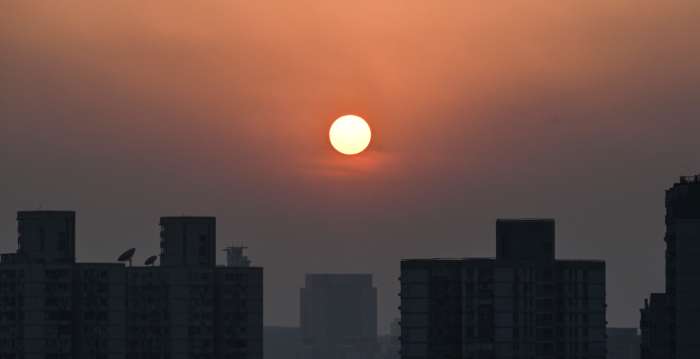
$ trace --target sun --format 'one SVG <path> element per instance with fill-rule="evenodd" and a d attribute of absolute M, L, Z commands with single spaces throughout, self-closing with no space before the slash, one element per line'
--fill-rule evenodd
<path fill-rule="evenodd" d="M 366 149 L 370 142 L 371 136 L 371 131 L 369 126 L 365 120 L 357 116 L 351 115 L 346 115 L 337 119 L 330 128 L 329 135 L 331 143 L 336 150 L 344 154 L 349 155 L 357 154 Z"/>

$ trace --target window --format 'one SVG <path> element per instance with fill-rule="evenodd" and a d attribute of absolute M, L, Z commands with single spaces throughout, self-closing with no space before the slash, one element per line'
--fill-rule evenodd
<path fill-rule="evenodd" d="M 189 275 L 189 279 L 192 280 L 209 280 L 210 278 L 210 274 L 208 273 L 190 273 Z"/>
<path fill-rule="evenodd" d="M 432 271 L 432 275 L 436 277 L 446 276 L 446 269 L 433 269 Z"/>
<path fill-rule="evenodd" d="M 243 281 L 243 282 L 247 281 L 247 274 L 234 274 L 236 275 L 231 275 L 233 276 L 233 280 L 239 281 Z"/>
<path fill-rule="evenodd" d="M 191 302 L 191 306 L 194 307 L 209 307 L 212 305 L 212 301 L 209 299 L 192 299 Z"/>

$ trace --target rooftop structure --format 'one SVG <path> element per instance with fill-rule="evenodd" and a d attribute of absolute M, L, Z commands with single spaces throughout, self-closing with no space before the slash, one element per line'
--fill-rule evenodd
<path fill-rule="evenodd" d="M 251 262 L 248 257 L 243 255 L 243 250 L 248 248 L 243 246 L 229 246 L 222 250 L 227 252 L 227 266 L 232 267 L 249 267 Z"/>
<path fill-rule="evenodd" d="M 305 287 L 300 289 L 301 327 L 304 359 L 347 359 L 370 356 L 379 352 L 377 340 L 377 290 L 372 284 L 372 276 L 368 274 L 307 274 Z"/>
<path fill-rule="evenodd" d="M 215 265 L 216 227 L 216 217 L 182 217 L 161 217 L 160 221 L 161 231 L 161 244 L 160 265 L 166 267 L 211 267 Z"/>

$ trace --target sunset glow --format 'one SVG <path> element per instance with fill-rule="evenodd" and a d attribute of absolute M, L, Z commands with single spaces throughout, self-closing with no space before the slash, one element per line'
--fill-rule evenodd
<path fill-rule="evenodd" d="M 344 154 L 349 155 L 353 155 L 362 152 L 369 144 L 371 137 L 371 131 L 369 125 L 360 117 L 352 115 L 347 115 L 339 118 L 334 122 L 330 129 L 329 135 L 331 143 L 335 149 Z"/>
<path fill-rule="evenodd" d="M 558 221 L 556 257 L 606 260 L 607 308 L 602 312 L 611 327 L 639 328 L 641 306 L 651 291 L 665 289 L 664 255 L 663 191 L 682 175 L 699 174 L 700 94 L 700 0 L 494 1 L 312 0 L 208 1 L 75 1 L 0 1 L 0 169 L 0 237 L 0 253 L 16 253 L 17 224 L 12 212 L 37 209 L 77 211 L 80 240 L 76 256 L 80 261 L 113 262 L 128 248 L 137 248 L 134 265 L 162 252 L 157 239 L 160 216 L 216 216 L 218 244 L 249 246 L 253 266 L 265 266 L 264 326 L 300 327 L 299 289 L 308 273 L 371 273 L 377 289 L 377 335 L 384 335 L 400 312 L 400 261 L 407 258 L 486 257 L 497 255 L 493 239 L 496 218 L 554 218 Z M 366 136 L 358 140 L 340 126 L 346 115 L 357 115 Z M 226 260 L 219 247 L 217 260 Z"/>

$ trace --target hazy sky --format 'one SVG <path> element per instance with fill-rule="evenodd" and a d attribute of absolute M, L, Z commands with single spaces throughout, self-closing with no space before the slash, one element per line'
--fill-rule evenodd
<path fill-rule="evenodd" d="M 495 256 L 495 222 L 497 218 L 544 217 L 556 219 L 556 256 L 562 259 L 603 259 L 607 261 L 608 325 L 638 327 L 639 309 L 650 292 L 664 291 L 664 191 L 681 176 L 700 173 L 700 30 L 699 1 L 386 0 L 124 1 L 3 1 L 0 10 L 0 252 L 16 250 L 16 211 L 36 208 L 77 211 L 78 261 L 114 261 L 125 249 L 136 247 L 136 262 L 158 252 L 158 217 L 184 214 L 217 216 L 219 247 L 243 242 L 254 265 L 265 267 L 265 325 L 299 325 L 299 291 L 306 273 L 372 273 L 379 293 L 379 333 L 387 333 L 391 319 L 398 315 L 399 261 L 403 258 Z M 348 113 L 366 118 L 374 133 L 369 149 L 358 156 L 344 156 L 332 149 L 326 135 L 333 120 Z"/>

